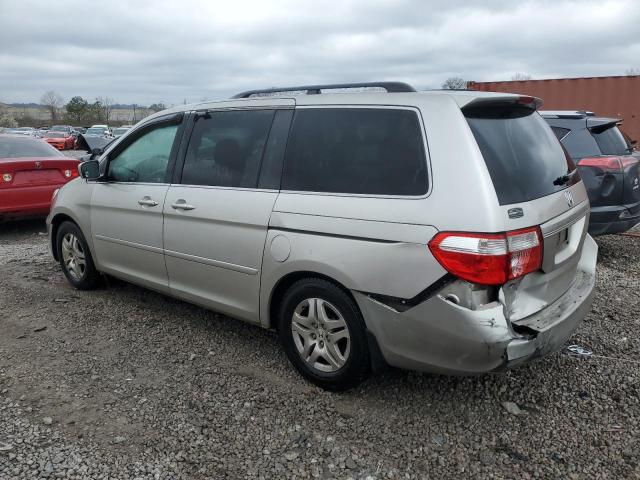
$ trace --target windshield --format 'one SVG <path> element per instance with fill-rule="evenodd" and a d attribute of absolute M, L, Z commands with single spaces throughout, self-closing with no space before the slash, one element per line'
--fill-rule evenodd
<path fill-rule="evenodd" d="M 62 132 L 47 132 L 44 137 L 47 138 L 64 138 L 65 136 L 66 135 Z"/>
<path fill-rule="evenodd" d="M 52 127 L 51 127 L 50 131 L 66 132 L 70 131 L 70 128 L 66 126 L 54 126 Z"/>
<path fill-rule="evenodd" d="M 34 129 L 30 127 L 20 127 L 15 130 L 19 131 L 33 131 Z"/>
<path fill-rule="evenodd" d="M 98 135 L 102 135 L 105 133 L 105 129 L 99 128 L 89 128 L 88 130 L 87 128 L 86 134 L 90 134 L 89 135 L 93 134 Z"/>
<path fill-rule="evenodd" d="M 548 195 L 565 188 L 567 184 L 555 185 L 554 181 L 576 169 L 549 126 L 536 111 L 527 108 L 512 106 L 477 107 L 464 110 L 465 115 L 485 161 L 501 205 L 525 202 Z M 576 182 L 574 174 L 571 178 Z"/>
<path fill-rule="evenodd" d="M 60 152 L 42 140 L 33 138 L 26 138 L 6 137 L 0 136 L 0 158 L 14 158 L 37 157 L 65 157 Z"/>
<path fill-rule="evenodd" d="M 630 153 L 630 149 L 628 144 L 623 135 L 615 124 L 603 131 L 598 131 L 599 133 L 593 130 L 591 132 L 599 147 L 603 155 L 625 155 Z"/>

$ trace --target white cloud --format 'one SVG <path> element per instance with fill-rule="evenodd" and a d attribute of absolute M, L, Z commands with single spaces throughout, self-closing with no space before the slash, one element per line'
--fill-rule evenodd
<path fill-rule="evenodd" d="M 412 82 L 417 88 L 437 87 L 450 75 L 472 80 L 509 79 L 514 72 L 525 72 L 536 78 L 622 74 L 637 63 L 640 41 L 636 32 L 640 19 L 640 6 L 636 0 L 443 1 L 402 0 L 324 1 L 289 0 L 216 2 L 210 1 L 125 1 L 93 2 L 69 0 L 50 2 L 0 0 L 0 99 L 4 101 L 37 101 L 45 90 L 55 89 L 67 99 L 76 94 L 86 97 L 109 96 L 119 102 L 145 103 L 224 98 L 235 92 L 251 88 L 298 84 L 389 79 Z"/>

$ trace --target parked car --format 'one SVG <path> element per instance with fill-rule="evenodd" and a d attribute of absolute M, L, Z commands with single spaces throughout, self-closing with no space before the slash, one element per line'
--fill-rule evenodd
<path fill-rule="evenodd" d="M 83 134 L 85 133 L 87 129 L 83 127 L 75 126 L 73 128 L 77 133 L 78 134 Z"/>
<path fill-rule="evenodd" d="M 78 160 L 66 157 L 48 144 L 42 140 L 25 136 L 0 134 L 0 219 L 34 216 L 44 216 L 49 212 L 52 196 L 57 189 L 71 180 L 78 177 Z"/>
<path fill-rule="evenodd" d="M 13 133 L 21 135 L 31 136 L 35 136 L 35 129 L 32 127 L 19 127 L 13 129 Z"/>
<path fill-rule="evenodd" d="M 75 143 L 75 137 L 70 133 L 59 131 L 55 131 L 51 130 L 44 134 L 43 140 L 53 146 L 59 150 L 67 150 L 74 149 Z"/>
<path fill-rule="evenodd" d="M 66 125 L 53 125 L 49 130 L 49 131 L 56 132 L 61 132 L 71 134 L 74 132 L 74 128 L 72 126 Z"/>
<path fill-rule="evenodd" d="M 592 236 L 624 232 L 640 222 L 640 153 L 634 151 L 634 144 L 618 129 L 621 119 L 600 117 L 591 112 L 577 111 L 542 111 L 541 113 L 569 154 L 585 184 L 591 204 L 591 212 L 589 232 Z"/>
<path fill-rule="evenodd" d="M 536 111 L 539 99 L 517 95 L 459 91 L 418 93 L 402 82 L 298 87 L 245 92 L 228 101 L 181 106 L 155 114 L 107 147 L 98 160 L 83 162 L 79 170 L 86 181 L 72 182 L 59 191 L 47 221 L 52 251 L 69 283 L 82 290 L 95 287 L 102 272 L 277 331 L 286 356 L 303 376 L 326 389 L 339 390 L 353 386 L 382 364 L 446 374 L 476 374 L 512 367 L 560 349 L 590 308 L 594 285 L 597 245 L 587 233 L 589 206 L 586 190 L 578 175 L 563 181 L 572 166 L 550 128 Z M 387 93 L 327 94 L 332 89 L 378 87 Z M 319 94 L 293 96 L 289 90 Z"/>
<path fill-rule="evenodd" d="M 130 130 L 131 127 L 118 127 L 113 129 L 112 133 L 115 138 L 117 138 L 121 136 L 129 130 Z"/>
<path fill-rule="evenodd" d="M 105 131 L 106 134 L 111 134 L 111 130 L 107 125 L 101 124 L 97 124 L 92 126 L 91 125 L 91 129 L 100 129 L 104 131 Z"/>

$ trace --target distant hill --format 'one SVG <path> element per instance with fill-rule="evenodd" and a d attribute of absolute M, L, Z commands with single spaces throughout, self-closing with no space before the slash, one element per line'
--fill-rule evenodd
<path fill-rule="evenodd" d="M 18 108 L 45 108 L 45 106 L 40 104 L 35 103 L 8 103 L 7 105 L 11 107 Z M 133 110 L 134 105 L 136 109 L 146 109 L 147 107 L 143 105 L 135 104 L 114 104 L 112 106 L 113 109 L 120 109 Z"/>

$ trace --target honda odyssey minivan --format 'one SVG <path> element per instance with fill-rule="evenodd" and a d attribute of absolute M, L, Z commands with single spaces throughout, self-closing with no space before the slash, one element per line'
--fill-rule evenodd
<path fill-rule="evenodd" d="M 69 283 L 80 289 L 94 288 L 104 273 L 276 331 L 289 360 L 303 376 L 327 390 L 351 388 L 382 365 L 447 374 L 476 374 L 509 368 L 560 349 L 590 308 L 594 285 L 597 245 L 587 233 L 589 205 L 585 188 L 570 158 L 538 111 L 539 99 L 517 95 L 459 91 L 418 92 L 404 83 L 382 82 L 367 84 L 309 86 L 244 92 L 227 101 L 180 106 L 151 115 L 80 167 L 81 177 L 58 190 L 48 220 L 52 251 Z"/>

